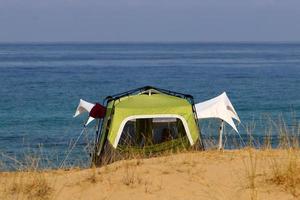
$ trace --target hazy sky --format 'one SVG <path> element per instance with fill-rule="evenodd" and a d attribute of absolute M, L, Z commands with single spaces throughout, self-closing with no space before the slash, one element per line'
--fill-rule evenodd
<path fill-rule="evenodd" d="M 300 41 L 300 0 L 0 0 L 0 42 L 37 41 Z"/>

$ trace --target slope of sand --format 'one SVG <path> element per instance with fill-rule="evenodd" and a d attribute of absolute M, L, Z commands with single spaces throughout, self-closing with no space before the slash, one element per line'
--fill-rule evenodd
<path fill-rule="evenodd" d="M 195 199 L 294 199 L 300 199 L 300 187 L 299 152 L 295 150 L 270 150 L 260 151 L 249 149 L 244 150 L 238 150 L 221 152 L 217 151 L 195 152 L 183 153 L 162 157 L 147 159 L 140 159 L 117 162 L 101 168 L 85 169 L 59 170 L 40 173 L 34 172 L 4 173 L 0 173 L 0 199 L 104 199 L 118 200 L 123 199 L 164 199 L 181 200 L 186 199 L 190 200 Z"/>

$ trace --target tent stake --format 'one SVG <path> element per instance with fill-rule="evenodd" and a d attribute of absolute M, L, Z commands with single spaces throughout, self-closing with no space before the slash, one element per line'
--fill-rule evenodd
<path fill-rule="evenodd" d="M 221 143 L 223 143 L 222 138 L 223 140 L 222 136 L 223 137 L 224 121 L 222 120 L 221 119 L 221 124 L 219 130 L 219 141 L 218 150 L 221 150 L 223 148 L 223 144 Z"/>

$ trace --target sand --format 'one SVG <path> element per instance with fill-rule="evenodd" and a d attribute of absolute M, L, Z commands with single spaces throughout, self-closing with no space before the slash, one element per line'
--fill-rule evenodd
<path fill-rule="evenodd" d="M 135 199 L 170 199 L 174 200 L 213 199 L 267 199 L 300 199 L 300 176 L 299 163 L 300 151 L 296 150 L 261 150 L 245 149 L 245 150 L 193 152 L 188 152 L 155 158 L 145 159 L 137 159 L 126 161 L 120 161 L 104 167 L 88 169 L 55 170 L 40 173 L 36 172 L 20 172 L 0 173 L 0 199 L 103 199 L 118 200 L 122 199 L 126 200 Z"/>

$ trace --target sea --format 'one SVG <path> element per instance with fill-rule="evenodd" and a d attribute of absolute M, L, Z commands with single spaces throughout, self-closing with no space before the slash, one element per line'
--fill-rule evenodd
<path fill-rule="evenodd" d="M 201 102 L 217 96 L 226 91 L 242 122 L 238 125 L 239 135 L 226 126 L 225 137 L 239 137 L 244 139 L 263 136 L 267 132 L 272 134 L 282 126 L 288 130 L 295 131 L 299 127 L 300 113 L 300 43 L 215 43 L 191 42 L 189 43 L 4 43 L 0 44 L 0 169 L 19 169 L 27 163 L 35 164 L 35 167 L 58 167 L 64 165 L 89 166 L 89 152 L 95 136 L 95 123 L 91 124 L 76 144 L 74 144 L 82 129 L 88 115 L 72 118 L 80 98 L 92 102 L 102 103 L 105 97 L 113 94 L 148 85 L 193 95 L 195 102 Z M 200 120 L 201 131 L 204 138 L 210 135 L 218 135 L 219 120 Z M 33 158 L 38 161 L 32 163 Z"/>

